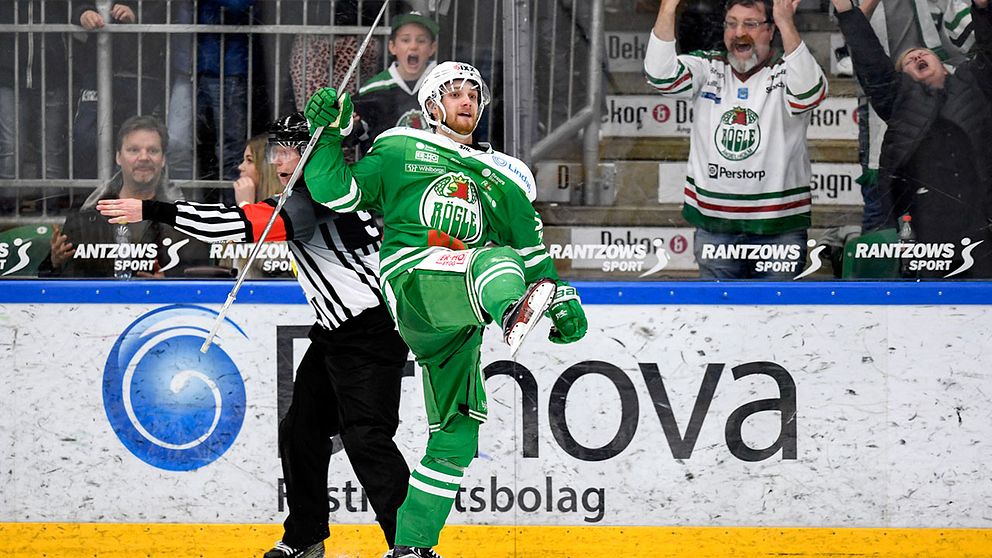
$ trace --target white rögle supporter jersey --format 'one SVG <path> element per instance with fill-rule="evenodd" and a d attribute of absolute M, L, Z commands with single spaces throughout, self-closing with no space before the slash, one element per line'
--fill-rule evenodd
<path fill-rule="evenodd" d="M 713 232 L 772 234 L 808 228 L 810 223 L 810 164 L 806 141 L 809 114 L 827 95 L 827 79 L 804 43 L 784 58 L 774 53 L 766 63 L 743 81 L 733 72 L 724 52 L 710 51 L 677 56 L 675 42 L 661 41 L 652 32 L 644 64 L 648 82 L 665 96 L 693 99 L 693 119 L 683 215 L 692 224 Z"/>

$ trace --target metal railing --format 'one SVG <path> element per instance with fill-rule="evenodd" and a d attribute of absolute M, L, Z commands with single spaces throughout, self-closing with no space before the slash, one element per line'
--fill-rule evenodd
<path fill-rule="evenodd" d="M 513 122 L 508 142 L 531 163 L 545 159 L 564 144 L 574 143 L 581 133 L 581 158 L 583 165 L 584 189 L 570 202 L 574 204 L 595 205 L 601 202 L 597 197 L 600 130 L 600 118 L 603 101 L 603 68 L 604 0 L 581 2 L 570 0 L 556 0 L 552 2 L 506 0 L 515 10 L 507 9 L 507 19 L 514 32 L 507 31 L 507 54 L 516 58 L 507 62 L 507 97 L 519 95 L 522 108 L 514 112 L 511 106 L 507 112 L 507 120 Z M 515 87 L 510 86 L 511 76 Z"/>
<path fill-rule="evenodd" d="M 181 23 L 173 17 L 180 5 L 188 5 L 196 18 L 196 4 L 189 0 L 137 0 L 134 23 L 112 23 L 90 32 L 71 22 L 76 16 L 68 2 L 57 0 L 3 0 L 10 3 L 0 22 L 0 41 L 6 36 L 13 51 L 0 54 L 12 61 L 12 69 L 0 69 L 0 90 L 6 84 L 10 101 L 2 107 L 13 112 L 11 129 L 0 129 L 9 147 L 10 168 L 0 168 L 0 196 L 5 205 L 0 210 L 0 224 L 59 221 L 54 200 L 59 197 L 62 206 L 77 206 L 84 193 L 109 181 L 114 169 L 114 128 L 127 116 L 152 112 L 168 120 L 176 74 L 173 65 L 173 39 L 214 33 L 221 36 L 220 77 L 224 77 L 225 40 L 238 35 L 247 39 L 245 118 L 264 124 L 293 108 L 286 61 L 293 37 L 322 36 L 333 42 L 335 38 L 364 34 L 372 18 L 364 18 L 365 7 L 375 11 L 381 3 L 358 0 L 350 25 L 335 24 L 337 3 L 324 0 L 255 0 L 246 17 L 247 24 Z M 194 191 L 228 185 L 227 180 L 207 180 L 195 151 L 189 179 L 177 181 L 180 186 Z M 96 106 L 94 122 L 82 129 L 78 123 L 79 111 L 95 95 L 81 92 L 80 74 L 89 79 L 95 92 Z M 114 65 L 124 57 L 133 61 L 126 101 L 113 97 L 121 92 L 121 68 Z M 388 20 L 374 32 L 379 36 L 378 71 L 385 66 L 384 46 L 390 31 Z M 239 158 L 243 144 L 262 126 L 247 124 L 236 148 Z M 93 156 L 82 158 L 75 137 L 87 136 Z M 110 20 L 111 0 L 96 0 L 95 6 L 106 22 Z M 222 113 L 216 133 L 221 155 L 226 140 Z M 126 49 L 114 56 L 114 43 L 126 37 Z M 22 204 L 35 203 L 32 214 L 22 219 Z M 197 63 L 197 41 L 192 41 L 191 61 Z M 314 66 L 303 62 L 303 83 Z M 195 93 L 199 76 L 191 70 L 191 87 Z M 332 74 L 335 53 L 332 48 L 327 61 Z M 194 92 L 191 119 L 199 114 Z M 222 160 L 213 175 L 225 177 Z M 80 171 L 83 162 L 96 169 L 90 172 Z M 80 73 L 80 65 L 91 67 L 92 71 Z M 197 134 L 196 120 L 189 127 Z M 256 98 L 266 99 L 264 106 L 257 103 Z M 200 139 L 193 135 L 192 149 Z M 314 13 L 324 16 L 315 22 Z M 367 71 L 360 79 L 372 77 Z M 224 98 L 222 79 L 220 98 Z"/>
<path fill-rule="evenodd" d="M 192 0 L 137 0 L 134 23 L 112 23 L 90 32 L 71 22 L 75 16 L 68 3 L 57 0 L 15 0 L 13 21 L 0 21 L 0 36 L 14 36 L 14 51 L 1 54 L 13 60 L 13 107 L 33 107 L 31 119 L 14 118 L 13 173 L 0 175 L 0 198 L 13 198 L 14 207 L 0 207 L 0 224 L 60 221 L 60 210 L 78 206 L 88 191 L 110 181 L 114 168 L 114 130 L 127 115 L 156 113 L 168 122 L 177 75 L 172 63 L 176 55 L 175 38 L 218 34 L 223 50 L 233 37 L 247 37 L 246 118 L 255 120 L 247 124 L 237 152 L 260 126 L 295 108 L 288 61 L 293 39 L 304 37 L 349 37 L 364 33 L 378 2 L 359 0 L 351 24 L 336 24 L 339 3 L 325 0 L 255 0 L 248 16 L 249 24 L 185 23 L 177 20 L 177 7 Z M 594 184 L 598 152 L 603 26 L 603 1 L 475 0 L 429 0 L 410 4 L 430 11 L 441 26 L 437 58 L 464 60 L 480 68 L 496 95 L 494 106 L 486 112 L 479 130 L 502 150 L 532 162 L 542 159 L 553 145 L 572 141 L 582 130 L 587 183 Z M 172 179 L 188 193 L 228 186 L 223 162 L 225 122 L 220 116 L 216 133 L 221 160 L 208 172 L 195 150 L 189 178 L 172 172 Z M 80 110 L 93 96 L 82 98 L 80 90 L 94 88 L 96 109 L 92 124 L 80 125 Z M 390 31 L 388 22 L 377 30 L 381 58 L 376 72 L 384 67 L 388 57 L 383 51 Z M 24 37 L 29 45 L 40 45 L 31 68 L 22 66 Z M 111 0 L 96 0 L 96 8 L 110 22 Z M 304 49 L 304 72 L 317 69 Z M 35 81 L 28 88 L 23 76 L 34 71 Z M 333 73 L 334 52 L 332 47 L 326 72 Z M 195 92 L 199 77 L 194 70 L 189 79 Z M 33 203 L 31 215 L 22 215 L 22 205 Z M 192 41 L 191 57 L 195 65 L 198 41 Z M 192 118 L 201 111 L 193 94 Z M 26 4 L 36 10 L 30 14 L 17 8 Z M 131 61 L 124 77 L 120 61 Z M 84 146 L 73 139 L 83 137 L 90 143 Z M 194 134 L 192 150 L 201 138 Z M 189 126 L 197 134 L 195 119 Z M 576 203 L 595 203 L 590 198 Z"/>

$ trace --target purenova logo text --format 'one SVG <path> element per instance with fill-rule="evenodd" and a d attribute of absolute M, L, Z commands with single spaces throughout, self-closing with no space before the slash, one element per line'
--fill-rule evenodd
<path fill-rule="evenodd" d="M 104 406 L 111 427 L 128 450 L 141 460 L 157 468 L 175 471 L 193 470 L 209 464 L 226 452 L 235 440 L 243 424 L 246 401 L 244 382 L 236 364 L 221 347 L 225 339 L 248 336 L 232 321 L 227 318 L 214 343 L 205 355 L 199 350 L 218 312 L 194 305 L 171 305 L 147 313 L 131 323 L 115 342 L 106 362 L 103 383 Z"/>

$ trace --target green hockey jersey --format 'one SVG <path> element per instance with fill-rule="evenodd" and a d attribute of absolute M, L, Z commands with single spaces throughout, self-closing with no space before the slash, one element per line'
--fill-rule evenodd
<path fill-rule="evenodd" d="M 440 251 L 474 248 L 492 244 L 514 248 L 525 262 L 525 281 L 529 283 L 541 278 L 559 278 L 543 242 L 543 223 L 531 204 L 537 195 L 533 174 L 521 161 L 487 147 L 483 150 L 460 144 L 442 135 L 410 128 L 394 128 L 379 135 L 367 155 L 353 165 L 346 164 L 342 156 L 339 137 L 322 136 L 305 167 L 305 179 L 314 199 L 335 211 L 376 210 L 384 216 L 384 230 L 380 258 L 381 279 L 385 281 L 413 267 L 430 254 Z"/>

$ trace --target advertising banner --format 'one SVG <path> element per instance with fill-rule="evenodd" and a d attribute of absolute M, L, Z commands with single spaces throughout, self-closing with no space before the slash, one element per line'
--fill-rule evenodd
<path fill-rule="evenodd" d="M 689 137 L 692 123 L 692 101 L 688 100 L 666 98 L 659 95 L 607 95 L 605 111 L 602 116 L 602 135 L 609 137 Z M 828 97 L 821 105 L 810 113 L 810 123 L 807 136 L 810 139 L 857 140 L 857 99 L 853 97 Z"/>
<path fill-rule="evenodd" d="M 862 172 L 860 165 L 847 163 L 828 163 L 812 162 L 811 167 L 812 172 L 810 186 L 814 205 L 843 205 L 862 206 L 863 202 L 860 186 L 856 181 Z M 658 203 L 682 204 L 684 198 L 685 181 L 687 170 L 687 161 L 659 163 L 659 180 Z"/>
<path fill-rule="evenodd" d="M 449 524 L 710 526 L 991 527 L 992 472 L 985 464 L 992 438 L 988 415 L 990 374 L 983 358 L 992 330 L 986 306 L 749 306 L 589 304 L 590 333 L 576 345 L 560 346 L 546 342 L 547 323 L 528 338 L 514 363 L 492 327 L 487 333 L 482 362 L 488 379 L 490 418 L 482 427 L 478 457 L 468 469 Z M 0 338 L 5 388 L 0 391 L 0 522 L 280 523 L 285 514 L 285 497 L 277 451 L 277 424 L 291 390 L 292 371 L 306 347 L 310 310 L 303 304 L 236 304 L 207 355 L 198 349 L 216 314 L 216 304 L 4 304 Z M 373 515 L 342 451 L 332 459 L 329 493 L 333 523 L 372 523 Z M 398 445 L 411 464 L 420 458 L 427 436 L 418 370 L 411 363 L 404 381 Z"/>
<path fill-rule="evenodd" d="M 697 266 L 693 254 L 693 229 L 688 227 L 572 227 L 571 232 L 572 243 L 566 245 L 550 244 L 548 248 L 550 256 L 557 260 L 570 260 L 572 269 L 582 269 L 599 270 L 607 273 L 624 274 L 634 273 L 641 278 L 648 278 L 664 270 L 671 271 L 696 270 Z"/>
<path fill-rule="evenodd" d="M 628 72 L 642 74 L 644 70 L 644 60 L 649 38 L 649 32 L 627 32 L 607 31 L 605 35 L 608 69 L 612 72 Z"/>

